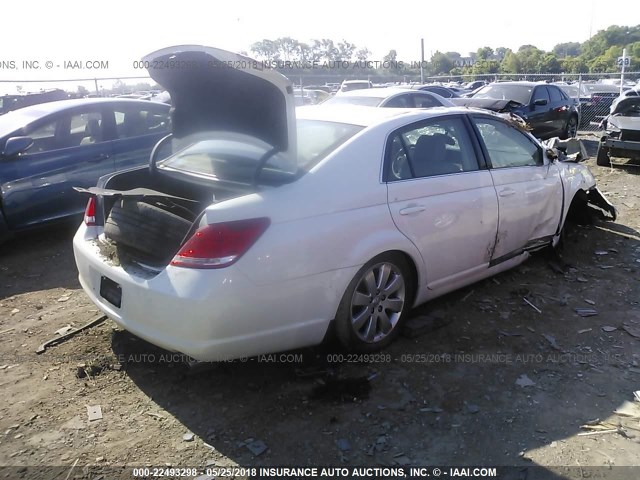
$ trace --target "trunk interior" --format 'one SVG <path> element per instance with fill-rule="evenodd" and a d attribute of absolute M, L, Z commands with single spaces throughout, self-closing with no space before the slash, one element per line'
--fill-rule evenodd
<path fill-rule="evenodd" d="M 157 171 L 152 174 L 147 167 L 120 173 L 108 179 L 103 188 L 111 190 L 124 191 L 142 188 L 152 190 L 157 193 L 143 195 L 126 193 L 119 195 L 102 195 L 101 200 L 104 217 L 104 240 L 98 243 L 102 253 L 113 264 L 122 266 L 126 270 L 147 277 L 156 275 L 169 263 L 180 247 L 198 228 L 202 214 L 207 206 L 224 200 L 254 192 L 253 187 L 244 185 L 225 187 L 209 184 L 188 178 L 173 176 L 164 172 Z"/>

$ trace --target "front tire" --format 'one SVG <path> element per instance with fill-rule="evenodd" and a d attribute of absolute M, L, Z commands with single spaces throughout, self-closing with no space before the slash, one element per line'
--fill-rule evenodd
<path fill-rule="evenodd" d="M 598 166 L 611 166 L 611 164 L 609 156 L 609 149 L 601 144 L 599 144 L 597 154 L 596 162 Z"/>
<path fill-rule="evenodd" d="M 361 352 L 372 352 L 386 347 L 398 336 L 401 324 L 407 315 L 413 295 L 413 281 L 410 275 L 410 269 L 406 259 L 399 253 L 386 253 L 375 257 L 359 270 L 347 288 L 340 303 L 336 317 L 336 334 L 341 344 L 349 350 Z"/>

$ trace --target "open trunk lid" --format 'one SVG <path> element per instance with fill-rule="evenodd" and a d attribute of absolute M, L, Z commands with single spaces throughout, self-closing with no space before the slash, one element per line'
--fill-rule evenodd
<path fill-rule="evenodd" d="M 172 112 L 174 144 L 174 152 L 191 143 L 189 136 L 211 132 L 231 132 L 249 135 L 265 142 L 292 160 L 296 158 L 295 101 L 291 81 L 276 71 L 262 68 L 262 63 L 247 57 L 220 49 L 196 45 L 183 45 L 165 48 L 146 55 L 143 60 L 151 77 L 169 92 L 172 100 Z"/>

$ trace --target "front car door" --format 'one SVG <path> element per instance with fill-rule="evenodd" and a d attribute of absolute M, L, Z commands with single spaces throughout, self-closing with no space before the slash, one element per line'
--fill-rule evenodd
<path fill-rule="evenodd" d="M 86 197 L 75 191 L 73 187 L 94 187 L 99 177 L 114 171 L 111 142 L 104 126 L 109 122 L 109 113 L 103 106 L 95 105 L 56 113 L 29 127 L 23 133 L 33 139 L 34 143 L 26 152 L 14 158 L 3 160 L 8 176 L 2 179 L 2 192 L 3 206 L 7 222 L 14 230 L 42 222 L 81 213 L 86 205 Z"/>
<path fill-rule="evenodd" d="M 533 132 L 536 137 L 547 137 L 553 133 L 555 129 L 553 108 L 550 104 L 550 98 L 546 86 L 540 85 L 535 87 L 532 93 L 530 104 L 529 122 L 533 128 Z"/>
<path fill-rule="evenodd" d="M 445 288 L 461 278 L 476 271 L 487 268 L 496 238 L 498 209 L 496 195 L 491 175 L 480 161 L 479 149 L 469 132 L 468 120 L 462 114 L 425 120 L 406 126 L 394 132 L 389 136 L 386 147 L 384 176 L 388 186 L 388 202 L 392 217 L 397 227 L 420 251 L 425 265 L 427 287 L 431 289 Z"/>
<path fill-rule="evenodd" d="M 563 198 L 563 190 L 558 167 L 547 159 L 538 143 L 526 134 L 499 118 L 473 115 L 472 119 L 484 151 L 498 196 L 499 218 L 497 241 L 491 260 L 492 265 L 513 258 L 528 249 L 534 249 L 549 243 L 558 230 L 561 217 Z"/>
<path fill-rule="evenodd" d="M 555 132 L 555 134 L 560 135 L 562 134 L 572 113 L 571 109 L 571 105 L 573 102 L 559 87 L 552 85 L 548 85 L 547 88 L 550 98 L 550 104 L 553 110 L 553 125 Z"/>

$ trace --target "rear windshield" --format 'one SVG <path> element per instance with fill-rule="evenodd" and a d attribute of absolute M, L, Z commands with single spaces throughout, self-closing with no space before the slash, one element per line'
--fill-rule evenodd
<path fill-rule="evenodd" d="M 524 105 L 528 104 L 530 99 L 533 88 L 534 86 L 501 84 L 491 84 L 484 87 L 472 96 L 473 98 L 486 99 L 512 100 Z"/>
<path fill-rule="evenodd" d="M 275 185 L 288 183 L 298 178 L 346 141 L 360 131 L 364 127 L 347 124 L 315 120 L 297 120 L 297 162 L 289 161 L 281 154 L 270 155 L 271 146 L 259 141 L 252 143 L 236 139 L 217 138 L 200 140 L 159 163 L 159 168 L 168 168 L 206 176 L 216 180 L 249 184 L 253 182 L 262 159 L 269 158 L 257 177 L 260 184 Z"/>
<path fill-rule="evenodd" d="M 376 107 L 382 102 L 383 98 L 379 97 L 361 96 L 339 95 L 341 96 L 335 96 L 326 100 L 323 104 L 328 105 L 328 104 L 335 105 L 343 105 L 345 104 L 354 105 Z"/>

